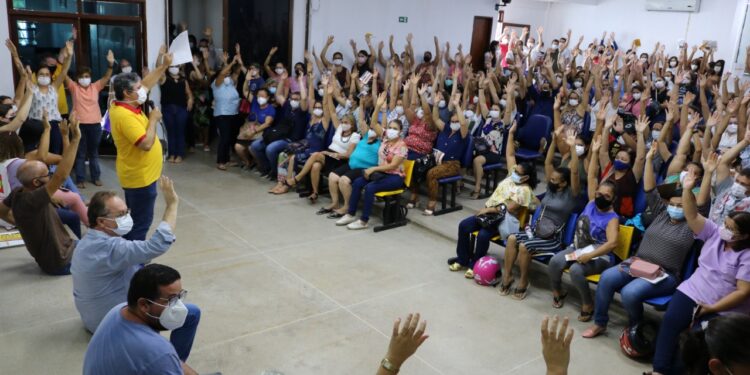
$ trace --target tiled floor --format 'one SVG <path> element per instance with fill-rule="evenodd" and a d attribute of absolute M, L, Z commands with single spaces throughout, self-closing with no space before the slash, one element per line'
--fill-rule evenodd
<path fill-rule="evenodd" d="M 386 350 L 392 319 L 419 310 L 428 321 L 429 339 L 400 373 L 407 374 L 538 374 L 543 372 L 538 323 L 545 314 L 560 313 L 576 318 L 576 298 L 571 298 L 565 309 L 553 311 L 541 266 L 534 268 L 531 293 L 523 303 L 497 294 L 495 289 L 480 286 L 447 270 L 445 260 L 455 252 L 456 223 L 482 204 L 478 201 L 468 201 L 465 210 L 440 217 L 423 217 L 415 210 L 408 215 L 414 222 L 404 227 L 376 234 L 370 230 L 354 232 L 334 226 L 332 221 L 315 215 L 316 208 L 294 194 L 278 197 L 267 194 L 269 183 L 248 172 L 215 170 L 211 157 L 199 151 L 180 166 L 167 165 L 164 173 L 174 179 L 181 201 L 175 246 L 156 262 L 171 265 L 180 271 L 191 301 L 203 309 L 201 325 L 189 363 L 201 372 L 221 371 L 225 374 L 259 374 L 270 368 L 288 374 L 373 374 Z M 0 250 L 0 374 L 79 374 L 88 339 L 73 304 L 71 278 L 43 276 L 24 248 Z M 580 339 L 579 333 L 587 326 L 577 322 L 571 323 L 577 332 L 572 348 L 571 373 L 639 373 L 649 366 L 624 358 L 616 340 L 625 320 L 615 306 L 609 335 L 593 340 Z M 117 189 L 112 160 L 102 161 L 106 188 Z M 160 197 L 156 209 L 158 220 L 164 208 Z M 94 192 L 91 187 L 83 191 L 87 197 Z M 501 250 L 493 244 L 492 253 Z"/>

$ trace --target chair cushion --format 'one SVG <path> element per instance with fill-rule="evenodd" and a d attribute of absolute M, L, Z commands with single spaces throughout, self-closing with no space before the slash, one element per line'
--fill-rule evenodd
<path fill-rule="evenodd" d="M 441 184 L 451 183 L 460 181 L 462 180 L 462 176 L 460 175 L 456 175 L 458 176 L 447 177 L 439 179 L 438 178 L 438 183 Z"/>
<path fill-rule="evenodd" d="M 669 296 L 655 297 L 656 298 L 647 299 L 645 302 L 651 305 L 656 306 L 664 306 L 668 304 L 671 300 L 672 296 L 670 294 Z"/>
<path fill-rule="evenodd" d="M 518 149 L 516 152 L 516 157 L 518 158 L 527 160 L 532 159 L 536 159 L 541 157 L 541 154 L 538 152 L 526 149 Z"/>
<path fill-rule="evenodd" d="M 383 192 L 379 192 L 375 194 L 376 197 L 380 197 L 382 198 L 391 196 L 398 195 L 402 194 L 405 190 L 406 189 L 399 189 L 397 190 L 387 191 Z"/>
<path fill-rule="evenodd" d="M 498 163 L 494 164 L 486 164 L 483 166 L 483 170 L 487 171 L 490 170 L 502 169 L 506 167 L 505 166 L 503 163 Z"/>

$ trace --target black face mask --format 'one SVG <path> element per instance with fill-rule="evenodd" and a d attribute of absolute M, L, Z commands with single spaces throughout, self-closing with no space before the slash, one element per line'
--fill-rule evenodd
<path fill-rule="evenodd" d="M 562 190 L 562 188 L 560 184 L 556 184 L 551 182 L 548 182 L 548 188 L 549 188 L 551 192 L 557 192 Z"/>
<path fill-rule="evenodd" d="M 424 61 L 425 63 L 429 63 L 431 60 L 432 56 L 430 55 L 425 55 L 424 57 Z"/>
<path fill-rule="evenodd" d="M 597 196 L 595 199 L 595 204 L 599 210 L 607 210 L 612 205 L 612 201 L 608 200 L 603 196 Z"/>

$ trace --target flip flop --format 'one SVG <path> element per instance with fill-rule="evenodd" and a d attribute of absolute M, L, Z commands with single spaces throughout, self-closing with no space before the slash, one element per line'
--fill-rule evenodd
<path fill-rule="evenodd" d="M 506 285 L 501 284 L 498 289 L 498 293 L 503 296 L 507 296 L 510 294 L 511 286 L 514 284 L 515 280 L 511 280 L 511 282 Z"/>
<path fill-rule="evenodd" d="M 530 288 L 530 284 L 529 282 L 525 288 L 514 288 L 512 298 L 516 300 L 523 300 L 527 297 L 529 286 Z"/>
<path fill-rule="evenodd" d="M 580 322 L 590 322 L 593 316 L 593 311 L 589 312 L 583 311 L 581 311 L 579 315 L 578 320 Z"/>
<path fill-rule="evenodd" d="M 323 207 L 324 208 L 319 209 L 316 213 L 318 215 L 320 215 L 329 214 L 333 212 L 333 209 L 331 209 Z"/>
<path fill-rule="evenodd" d="M 328 215 L 327 216 L 328 219 L 338 219 L 344 216 L 345 215 L 334 211 Z"/>
<path fill-rule="evenodd" d="M 566 292 L 557 297 L 553 297 L 553 307 L 559 309 L 563 307 L 564 305 L 564 301 L 567 296 L 567 292 Z"/>

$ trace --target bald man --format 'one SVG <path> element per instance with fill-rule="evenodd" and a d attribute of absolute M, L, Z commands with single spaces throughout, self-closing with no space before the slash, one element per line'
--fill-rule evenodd
<path fill-rule="evenodd" d="M 56 172 L 51 175 L 46 164 L 35 160 L 27 160 L 18 168 L 17 177 L 23 186 L 14 190 L 0 205 L 0 218 L 16 225 L 20 232 L 28 250 L 43 271 L 51 275 L 70 275 L 70 263 L 75 246 L 75 242 L 64 228 L 51 199 L 53 195 L 63 183 L 70 173 L 74 163 L 81 135 L 77 119 L 71 113 L 70 126 L 71 140 L 67 140 L 67 126 L 64 121 L 61 125 L 64 151 Z"/>

